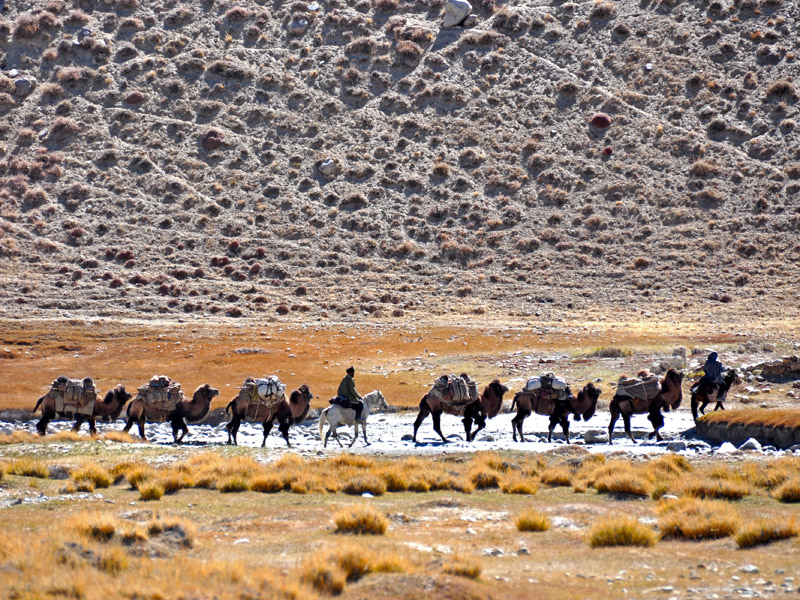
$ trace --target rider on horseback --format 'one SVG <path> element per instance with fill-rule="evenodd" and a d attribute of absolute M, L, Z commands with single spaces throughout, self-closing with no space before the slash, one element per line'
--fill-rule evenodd
<path fill-rule="evenodd" d="M 703 368 L 704 373 L 697 385 L 701 385 L 704 381 L 711 385 L 713 389 L 718 389 L 717 396 L 719 400 L 724 399 L 727 389 L 723 379 L 723 374 L 728 370 L 718 358 L 718 353 L 714 351 L 709 354 Z"/>
<path fill-rule="evenodd" d="M 351 408 L 356 412 L 355 418 L 356 422 L 364 422 L 361 416 L 362 411 L 364 407 L 363 399 L 357 392 L 355 386 L 354 377 L 355 369 L 351 365 L 346 371 L 346 375 L 340 383 L 337 393 L 337 398 L 342 400 L 341 405 L 346 408 Z"/>

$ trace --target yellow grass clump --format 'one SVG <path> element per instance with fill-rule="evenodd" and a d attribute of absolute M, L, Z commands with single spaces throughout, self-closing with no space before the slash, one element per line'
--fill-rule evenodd
<path fill-rule="evenodd" d="M 513 494 L 533 495 L 538 491 L 539 485 L 534 481 L 528 478 L 518 477 L 514 477 L 503 481 L 501 485 L 501 489 L 504 493 Z"/>
<path fill-rule="evenodd" d="M 163 496 L 165 492 L 164 488 L 160 483 L 148 481 L 139 485 L 138 490 L 140 494 L 140 500 L 145 501 L 149 501 L 160 500 Z"/>
<path fill-rule="evenodd" d="M 659 527 L 664 537 L 683 538 L 692 540 L 720 538 L 728 536 L 736 532 L 740 523 L 739 513 L 727 502 L 721 501 L 702 500 L 693 498 L 681 498 L 676 500 L 662 501 L 659 506 Z"/>
<path fill-rule="evenodd" d="M 8 465 L 7 474 L 12 475 L 39 478 L 48 478 L 48 468 L 46 464 L 39 460 L 27 457 L 13 459 Z"/>
<path fill-rule="evenodd" d="M 346 574 L 336 565 L 331 564 L 319 557 L 315 557 L 304 564 L 299 574 L 300 580 L 322 593 L 332 595 L 336 595 L 341 594 L 345 587 L 346 581 Z"/>
<path fill-rule="evenodd" d="M 360 495 L 364 493 L 369 493 L 375 496 L 383 495 L 387 490 L 387 485 L 382 479 L 375 475 L 363 475 L 347 481 L 342 487 L 342 492 L 352 495 Z"/>
<path fill-rule="evenodd" d="M 751 523 L 747 523 L 738 530 L 735 536 L 735 540 L 739 548 L 750 548 L 759 545 L 767 544 L 797 536 L 800 530 L 793 519 L 788 522 L 782 519 L 763 519 Z"/>
<path fill-rule="evenodd" d="M 249 477 L 239 474 L 235 474 L 218 483 L 218 488 L 221 493 L 234 493 L 243 492 L 249 490 L 251 485 L 251 481 Z"/>
<path fill-rule="evenodd" d="M 333 519 L 336 526 L 336 532 L 339 533 L 382 535 L 386 530 L 389 523 L 386 517 L 371 507 L 366 505 L 355 505 L 340 510 L 335 513 Z"/>
<path fill-rule="evenodd" d="M 788 503 L 795 503 L 800 502 L 800 477 L 796 477 L 784 482 L 776 489 L 775 489 L 772 496 L 781 502 Z"/>
<path fill-rule="evenodd" d="M 571 486 L 572 483 L 573 473 L 568 467 L 562 466 L 551 466 L 543 471 L 541 474 L 541 482 L 550 486 Z"/>
<path fill-rule="evenodd" d="M 588 541 L 591 548 L 618 546 L 633 546 L 646 547 L 653 546 L 658 538 L 657 534 L 649 527 L 634 518 L 622 516 L 603 520 L 594 525 L 590 531 Z"/>
<path fill-rule="evenodd" d="M 482 564 L 475 558 L 456 555 L 442 566 L 445 573 L 476 580 L 479 579 L 482 572 Z"/>
<path fill-rule="evenodd" d="M 87 463 L 72 472 L 71 476 L 80 489 L 80 485 L 85 482 L 90 482 L 92 485 L 92 489 L 97 488 L 108 488 L 114 481 L 114 477 L 103 467 L 96 463 Z"/>
<path fill-rule="evenodd" d="M 528 532 L 541 532 L 549 530 L 551 527 L 551 522 L 548 516 L 535 510 L 528 510 L 519 515 L 515 520 L 516 527 L 519 531 Z"/>

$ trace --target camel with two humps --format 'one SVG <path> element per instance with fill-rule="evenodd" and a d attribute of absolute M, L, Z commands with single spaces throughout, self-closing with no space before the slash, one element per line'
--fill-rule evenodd
<path fill-rule="evenodd" d="M 566 388 L 566 400 L 562 401 L 558 400 L 554 401 L 553 413 L 541 413 L 536 411 L 533 405 L 531 393 L 521 392 L 517 393 L 512 402 L 511 411 L 517 406 L 517 413 L 512 420 L 512 440 L 517 441 L 516 433 L 519 432 L 520 441 L 526 442 L 523 433 L 523 421 L 533 412 L 549 415 L 548 443 L 551 442 L 552 434 L 557 424 L 561 425 L 567 444 L 569 444 L 569 414 L 574 415 L 574 419 L 587 421 L 595 414 L 599 397 L 602 390 L 590 382 L 579 392 L 577 396 L 573 396 L 569 388 Z"/>
<path fill-rule="evenodd" d="M 264 430 L 262 447 L 265 447 L 266 440 L 276 420 L 281 434 L 287 443 L 287 447 L 291 447 L 288 433 L 290 426 L 303 422 L 307 417 L 310 407 L 310 400 L 314 397 L 307 385 L 303 384 L 297 389 L 292 391 L 288 398 L 285 397 L 273 406 L 259 404 L 252 419 L 248 414 L 249 400 L 238 395 L 226 406 L 226 414 L 232 414 L 232 419 L 226 426 L 228 434 L 228 444 L 238 445 L 237 434 L 242 421 L 261 422 Z"/>
<path fill-rule="evenodd" d="M 319 419 L 319 431 L 320 437 L 325 448 L 328 440 L 332 435 L 342 448 L 343 447 L 336 429 L 341 426 L 354 427 L 352 440 L 349 447 L 353 446 L 358 437 L 358 429 L 360 425 L 364 441 L 368 447 L 366 423 L 370 413 L 374 412 L 380 408 L 388 410 L 389 406 L 380 390 L 376 390 L 363 396 L 364 405 L 361 415 L 363 422 L 355 421 L 355 409 L 343 407 L 337 404 L 333 404 L 320 412 Z M 329 424 L 328 430 L 323 437 L 324 425 Z"/>
<path fill-rule="evenodd" d="M 125 389 L 123 385 L 119 385 L 108 391 L 102 401 L 96 400 L 91 416 L 78 413 L 74 414 L 75 422 L 71 430 L 76 433 L 84 422 L 88 422 L 91 436 L 97 434 L 96 422 L 97 418 L 106 419 L 113 421 L 118 418 L 126 404 L 133 397 Z M 39 435 L 44 436 L 49 422 L 58 417 L 73 418 L 72 413 L 56 413 L 56 399 L 48 393 L 38 399 L 32 412 L 36 412 L 41 405 L 42 416 L 35 426 Z"/>
<path fill-rule="evenodd" d="M 464 406 L 463 421 L 467 441 L 473 441 L 476 434 L 486 426 L 486 420 L 498 415 L 502 407 L 503 395 L 509 390 L 496 379 L 487 386 L 477 400 Z M 417 441 L 417 432 L 421 424 L 428 415 L 432 416 L 434 430 L 441 438 L 444 443 L 448 442 L 441 430 L 440 420 L 443 413 L 459 416 L 463 414 L 447 401 L 447 397 L 440 399 L 429 393 L 421 399 L 419 406 L 419 412 L 414 424 L 413 442 Z M 478 426 L 474 431 L 470 431 L 474 421 Z"/>

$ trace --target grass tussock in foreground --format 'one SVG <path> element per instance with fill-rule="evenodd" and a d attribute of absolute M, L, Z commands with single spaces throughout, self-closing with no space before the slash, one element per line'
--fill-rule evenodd
<path fill-rule="evenodd" d="M 800 528 L 798 527 L 794 518 L 787 522 L 783 519 L 772 518 L 774 519 L 762 519 L 751 523 L 747 523 L 739 529 L 735 536 L 736 543 L 739 548 L 749 548 L 760 545 L 769 544 L 778 541 L 795 537 L 800 533 Z"/>
<path fill-rule="evenodd" d="M 615 517 L 600 521 L 591 528 L 588 539 L 589 545 L 593 548 L 620 546 L 628 546 L 649 547 L 655 545 L 658 539 L 656 532 L 636 519 L 628 517 Z"/>
<path fill-rule="evenodd" d="M 354 505 L 340 510 L 335 513 L 333 519 L 336 526 L 336 533 L 364 535 L 380 535 L 384 534 L 388 526 L 389 522 L 385 515 L 380 513 L 371 507 L 366 505 Z"/>

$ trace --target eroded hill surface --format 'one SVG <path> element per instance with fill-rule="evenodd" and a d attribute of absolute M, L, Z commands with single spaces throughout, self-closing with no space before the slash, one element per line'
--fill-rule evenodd
<path fill-rule="evenodd" d="M 0 106 L 0 301 L 6 315 L 223 315 L 243 317 L 306 313 L 337 318 L 362 313 L 402 316 L 451 310 L 556 317 L 589 310 L 721 313 L 759 317 L 796 311 L 800 253 L 800 141 L 797 128 L 800 7 L 790 0 L 672 0 L 631 2 L 475 1 L 475 27 L 442 30 L 443 1 L 380 0 L 291 2 L 229 1 L 50 0 L 8 2 L 2 10 Z"/>

